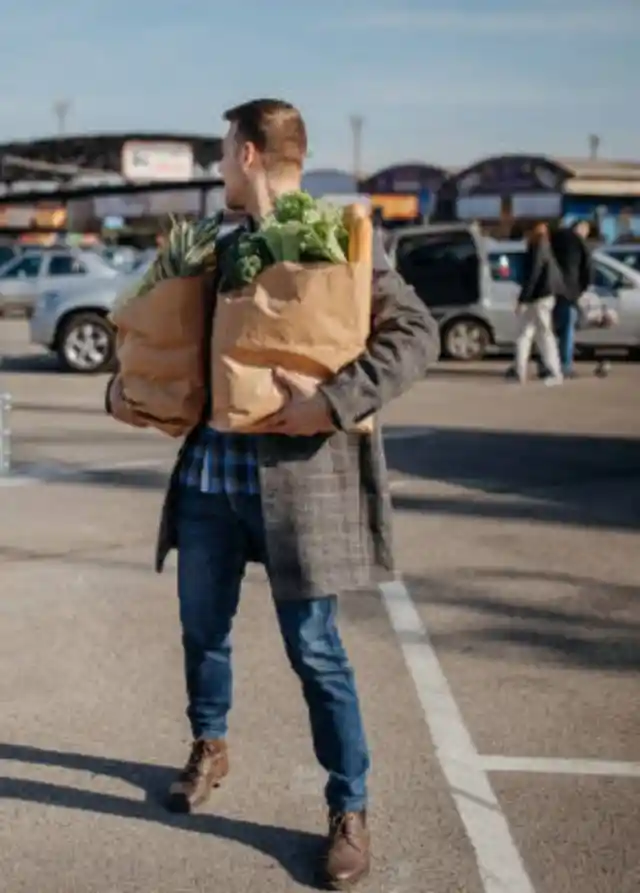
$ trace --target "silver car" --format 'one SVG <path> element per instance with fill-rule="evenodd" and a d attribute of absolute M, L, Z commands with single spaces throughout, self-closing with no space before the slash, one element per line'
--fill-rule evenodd
<path fill-rule="evenodd" d="M 411 227 L 392 232 L 388 238 L 387 247 L 391 262 L 427 305 L 439 324 L 443 355 L 458 360 L 479 360 L 492 349 L 513 348 L 518 332 L 518 319 L 515 311 L 521 283 L 525 247 L 523 242 L 500 242 L 483 237 L 479 228 L 473 224 L 454 223 Z M 608 329 L 582 329 L 576 333 L 576 344 L 583 349 L 625 348 L 635 353 L 640 347 L 640 273 L 597 250 L 594 254 L 594 280 L 592 289 L 606 306 L 616 311 L 618 324 Z"/>
<path fill-rule="evenodd" d="M 16 314 L 30 316 L 40 295 L 51 290 L 63 290 L 67 287 L 82 283 L 87 289 L 95 284 L 114 279 L 119 275 L 118 271 L 95 252 L 63 248 L 55 249 L 30 249 L 26 250 L 0 267 L 0 316 Z"/>
<path fill-rule="evenodd" d="M 593 254 L 593 278 L 589 293 L 596 295 L 605 308 L 615 311 L 617 324 L 609 328 L 579 328 L 576 334 L 576 347 L 586 352 L 600 349 L 623 348 L 636 355 L 640 347 L 640 272 L 633 269 L 599 248 Z M 520 287 L 525 247 L 523 243 L 506 242 L 489 244 L 489 258 L 492 277 L 492 297 L 486 306 L 486 314 L 493 333 L 492 341 L 499 346 L 512 345 L 517 337 L 518 323 L 514 312 Z"/>
<path fill-rule="evenodd" d="M 143 277 L 154 258 L 150 259 L 132 274 L 121 274 L 99 281 L 94 280 L 90 283 L 74 283 L 66 287 L 44 292 L 36 302 L 30 321 L 30 337 L 32 342 L 56 354 L 62 369 L 86 374 L 103 372 L 111 369 L 115 362 L 115 332 L 107 318 L 117 298 Z"/>
<path fill-rule="evenodd" d="M 55 353 L 63 369 L 87 374 L 108 371 L 115 366 L 115 333 L 108 317 L 118 297 L 135 286 L 143 277 L 157 256 L 157 250 L 145 251 L 145 260 L 130 273 L 117 273 L 109 280 L 82 282 L 76 280 L 65 288 L 52 288 L 41 295 L 36 303 L 30 322 L 30 336 L 33 343 Z M 221 236 L 233 230 L 236 225 L 224 225 L 221 230 Z"/>

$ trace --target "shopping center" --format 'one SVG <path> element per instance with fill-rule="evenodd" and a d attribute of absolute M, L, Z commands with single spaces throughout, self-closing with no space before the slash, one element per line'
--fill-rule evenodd
<path fill-rule="evenodd" d="M 221 139 L 205 135 L 127 133 L 65 137 L 0 145 L 0 187 L 4 194 L 0 208 L 0 233 L 47 241 L 65 232 L 123 239 L 148 239 L 157 231 L 159 220 L 170 214 L 203 215 L 224 206 L 218 167 L 221 154 Z M 460 170 L 417 161 L 397 164 L 358 179 L 350 172 L 328 169 L 307 171 L 303 185 L 316 196 L 365 196 L 388 226 L 420 221 L 478 220 L 488 232 L 504 237 L 518 237 L 531 221 L 588 217 L 608 240 L 640 234 L 640 162 L 613 161 L 597 158 L 568 159 L 526 154 L 513 154 L 481 159 Z"/>

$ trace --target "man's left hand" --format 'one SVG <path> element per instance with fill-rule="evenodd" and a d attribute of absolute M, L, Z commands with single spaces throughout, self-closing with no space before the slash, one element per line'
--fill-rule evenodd
<path fill-rule="evenodd" d="M 315 378 L 285 370 L 279 369 L 274 372 L 274 381 L 290 395 L 282 409 L 252 427 L 251 433 L 274 433 L 292 436 L 311 436 L 321 433 L 326 433 L 336 430 L 331 418 L 329 405 L 324 396 L 318 389 L 319 381 Z"/>

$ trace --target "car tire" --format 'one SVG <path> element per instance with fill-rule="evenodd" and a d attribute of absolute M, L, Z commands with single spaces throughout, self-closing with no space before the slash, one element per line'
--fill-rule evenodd
<path fill-rule="evenodd" d="M 486 355 L 487 349 L 492 342 L 492 335 L 488 326 L 481 320 L 470 317 L 465 317 L 449 321 L 446 325 L 442 334 L 443 353 L 445 357 L 460 361 L 469 362 L 481 360 Z"/>
<path fill-rule="evenodd" d="M 94 312 L 79 312 L 68 317 L 63 323 L 57 341 L 57 354 L 62 370 L 83 374 L 96 374 L 111 371 L 115 363 L 115 331 L 104 315 Z"/>

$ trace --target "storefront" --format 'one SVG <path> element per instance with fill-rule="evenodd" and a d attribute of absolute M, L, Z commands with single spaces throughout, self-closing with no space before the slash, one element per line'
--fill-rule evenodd
<path fill-rule="evenodd" d="M 524 229 L 534 221 L 557 219 L 562 215 L 563 187 L 570 174 L 568 170 L 554 161 L 541 156 L 509 155 L 485 159 L 453 176 L 444 183 L 438 195 L 435 217 L 441 220 L 477 221 L 490 233 L 500 238 L 519 237 Z"/>
<path fill-rule="evenodd" d="M 574 175 L 565 182 L 562 209 L 563 220 L 568 223 L 580 218 L 592 221 L 600 236 L 607 241 L 637 241 L 640 237 L 640 163 L 599 160 L 576 161 L 566 160 L 565 164 Z"/>
<path fill-rule="evenodd" d="M 483 160 L 449 178 L 439 190 L 434 218 L 438 220 L 478 221 L 488 233 L 501 238 L 519 238 L 531 224 L 540 221 L 571 223 L 578 218 L 589 219 L 603 238 L 610 240 L 640 236 L 640 164 L 599 160 L 553 159 L 542 156 L 508 155 Z"/>
<path fill-rule="evenodd" d="M 367 194 L 370 198 L 373 208 L 378 210 L 384 222 L 389 225 L 396 223 L 420 221 L 429 219 L 435 204 L 435 198 L 442 184 L 449 177 L 449 172 L 440 167 L 416 163 L 408 163 L 385 168 L 360 182 L 360 192 Z"/>

